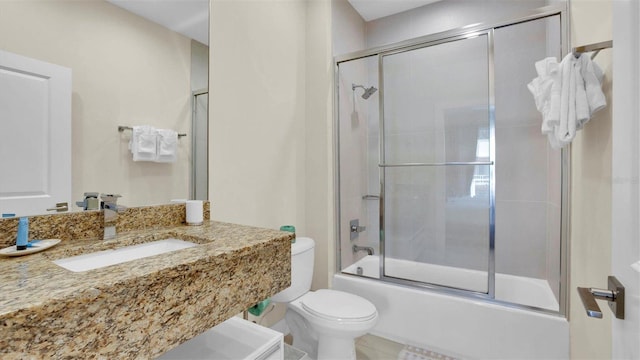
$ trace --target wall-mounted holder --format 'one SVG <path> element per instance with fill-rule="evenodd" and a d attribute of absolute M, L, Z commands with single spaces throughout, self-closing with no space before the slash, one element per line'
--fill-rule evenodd
<path fill-rule="evenodd" d="M 133 130 L 133 127 L 128 126 L 124 126 L 120 125 L 118 127 L 118 132 L 123 132 L 126 130 Z M 186 137 L 188 135 L 185 133 L 178 133 L 178 138 Z"/>
<path fill-rule="evenodd" d="M 601 311 L 595 299 L 607 300 L 610 307 L 616 318 L 620 319 L 624 319 L 624 309 L 625 287 L 613 276 L 608 276 L 608 290 L 593 288 L 578 287 L 577 289 L 584 306 L 589 317 L 602 318 L 603 316 Z"/>

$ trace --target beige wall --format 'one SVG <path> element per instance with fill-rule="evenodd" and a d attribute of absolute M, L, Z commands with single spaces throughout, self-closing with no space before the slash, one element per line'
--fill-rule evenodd
<path fill-rule="evenodd" d="M 347 0 L 332 0 L 332 30 L 333 34 L 332 39 L 332 47 L 334 55 L 342 55 L 353 52 L 366 49 L 366 23 L 358 13 Z"/>
<path fill-rule="evenodd" d="M 575 288 L 581 286 L 607 288 L 607 279 L 601 275 L 611 273 L 611 133 L 612 113 L 611 92 L 612 76 L 611 50 L 604 50 L 594 59 L 605 72 L 603 88 L 607 97 L 608 106 L 591 119 L 584 129 L 578 133 L 571 147 L 572 153 L 571 209 L 570 274 L 570 311 L 571 355 L 572 359 L 605 359 L 611 356 L 611 313 L 604 302 L 599 302 L 605 319 L 600 320 L 587 317 L 583 306 Z M 571 46 L 578 46 L 612 39 L 612 4 L 610 0 L 571 0 Z"/>
<path fill-rule="evenodd" d="M 328 286 L 329 270 L 332 266 L 333 239 L 331 153 L 331 100 L 330 3 L 323 1 L 213 1 L 211 2 L 210 53 L 210 199 L 212 203 L 212 219 L 277 229 L 284 224 L 296 225 L 297 235 L 312 237 L 316 242 L 314 289 Z"/>
<path fill-rule="evenodd" d="M 136 205 L 166 203 L 172 198 L 184 198 L 188 196 L 190 149 L 189 140 L 180 140 L 178 162 L 174 164 L 134 163 L 127 147 L 130 133 L 118 133 L 116 126 L 146 124 L 188 133 L 190 129 L 190 40 L 158 25 L 136 16 L 104 1 L 0 1 L 0 49 L 71 68 L 73 81 L 72 106 L 72 200 L 80 200 L 85 191 L 121 193 L 121 204 Z"/>
<path fill-rule="evenodd" d="M 333 76 L 332 51 L 331 1 L 324 0 L 307 1 L 306 48 L 306 119 L 307 125 L 305 137 L 307 149 L 306 154 L 306 220 L 307 234 L 316 240 L 317 246 L 313 285 L 315 289 L 329 287 L 335 266 L 334 196 L 333 167 Z"/>
<path fill-rule="evenodd" d="M 306 127 L 305 116 L 305 4 L 302 0 L 277 2 L 269 1 L 212 1 L 210 23 L 210 158 L 210 199 L 212 203 L 212 218 L 230 222 L 273 228 L 286 224 L 295 225 L 299 235 L 305 235 L 305 170 L 306 150 L 304 135 Z"/>

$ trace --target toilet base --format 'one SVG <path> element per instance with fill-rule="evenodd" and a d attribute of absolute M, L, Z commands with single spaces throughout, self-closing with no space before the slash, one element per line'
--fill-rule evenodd
<path fill-rule="evenodd" d="M 329 329 L 318 330 L 313 328 L 306 319 L 294 310 L 288 307 L 285 317 L 288 326 L 293 337 L 293 347 L 298 349 L 307 353 L 310 358 L 316 360 L 356 360 L 355 346 L 353 333 L 349 334 Z M 367 332 L 357 333 L 358 336 L 363 335 Z M 339 336 L 335 336 L 337 332 Z"/>
<path fill-rule="evenodd" d="M 317 360 L 327 360 L 331 359 L 340 360 L 356 360 L 356 354 L 354 340 L 350 338 L 346 339 L 320 335 L 318 342 L 318 355 Z"/>
<path fill-rule="evenodd" d="M 287 325 L 293 338 L 292 346 L 297 349 L 306 352 L 311 359 L 316 360 L 318 359 L 318 342 L 315 331 L 311 328 L 303 317 L 291 309 L 287 309 L 285 316 Z"/>

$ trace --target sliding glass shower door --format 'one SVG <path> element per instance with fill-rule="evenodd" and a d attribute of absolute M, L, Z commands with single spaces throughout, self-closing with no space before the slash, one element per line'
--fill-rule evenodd
<path fill-rule="evenodd" d="M 541 9 L 529 15 L 492 26 L 466 27 L 338 57 L 336 61 L 337 106 L 336 119 L 339 248 L 339 271 L 347 274 L 486 300 L 490 302 L 554 313 L 565 313 L 567 301 L 566 286 L 569 152 L 551 148 L 545 135 L 540 133 L 540 115 L 526 86 L 536 75 L 535 62 L 548 57 L 561 59 L 566 50 L 566 18 L 562 9 Z"/>
<path fill-rule="evenodd" d="M 381 270 L 383 277 L 487 294 L 493 296 L 494 280 L 493 257 L 494 144 L 492 43 L 492 31 L 452 38 L 380 55 L 381 105 L 381 152 L 380 169 L 381 183 L 382 255 Z"/>

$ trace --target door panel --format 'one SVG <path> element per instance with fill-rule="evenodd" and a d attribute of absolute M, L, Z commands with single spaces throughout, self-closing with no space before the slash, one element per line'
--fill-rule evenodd
<path fill-rule="evenodd" d="M 489 58 L 489 34 L 485 33 L 399 52 L 382 56 L 383 82 L 383 132 L 384 220 L 384 276 L 488 294 L 492 297 L 491 230 L 492 134 Z"/>
<path fill-rule="evenodd" d="M 0 179 L 0 212 L 19 215 L 40 214 L 45 213 L 47 208 L 52 208 L 59 202 L 70 202 L 71 190 L 71 70 L 60 66 L 6 52 L 0 50 L 0 133 L 2 137 L 0 144 L 0 168 L 2 172 Z"/>
<path fill-rule="evenodd" d="M 640 103 L 638 105 L 640 76 L 640 5 L 637 1 L 613 1 L 613 70 L 615 78 L 613 82 L 612 163 L 612 273 L 625 287 L 625 320 L 612 318 L 612 359 L 640 359 L 640 269 L 631 266 L 640 260 L 640 185 L 638 181 L 640 174 L 640 151 L 637 144 L 640 134 L 638 123 L 640 116 Z M 603 278 L 611 274 L 599 274 Z M 600 307 L 607 307 L 601 303 Z"/>

